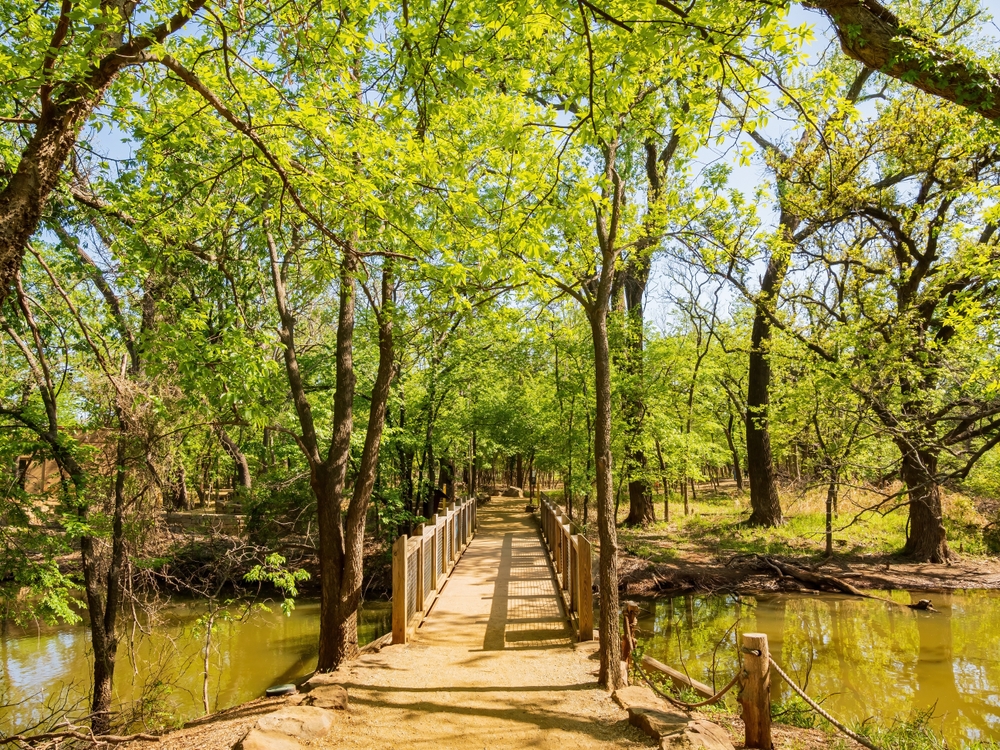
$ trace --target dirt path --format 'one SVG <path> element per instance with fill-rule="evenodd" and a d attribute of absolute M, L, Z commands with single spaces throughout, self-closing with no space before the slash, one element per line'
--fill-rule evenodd
<path fill-rule="evenodd" d="M 325 739 L 312 742 L 312 748 L 433 748 L 469 750 L 483 748 L 654 748 L 655 743 L 627 722 L 627 715 L 597 683 L 596 643 L 575 644 L 565 621 L 550 567 L 534 519 L 524 511 L 524 499 L 495 498 L 479 510 L 479 530 L 454 571 L 425 622 L 408 645 L 392 645 L 352 661 L 338 673 L 350 696 L 350 710 L 335 712 L 335 727 Z M 257 719 L 249 711 L 214 727 L 208 725 L 167 735 L 157 746 L 160 750 L 191 748 L 214 750 L 230 746 Z"/>
<path fill-rule="evenodd" d="M 391 646 L 352 662 L 342 680 L 350 695 L 351 710 L 322 746 L 370 748 L 561 748 L 650 747 L 652 742 L 627 723 L 627 716 L 596 683 L 597 664 L 594 645 L 575 647 L 566 624 L 551 572 L 534 520 L 524 512 L 524 499 L 495 498 L 479 511 L 479 530 L 413 641 L 405 646 Z"/>

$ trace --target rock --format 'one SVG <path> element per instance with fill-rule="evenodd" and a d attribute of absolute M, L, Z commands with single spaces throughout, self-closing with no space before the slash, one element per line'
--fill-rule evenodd
<path fill-rule="evenodd" d="M 629 723 L 638 728 L 655 740 L 677 732 L 685 728 L 689 721 L 687 716 L 672 712 L 655 708 L 640 706 L 628 707 Z"/>
<path fill-rule="evenodd" d="M 509 486 L 502 491 L 502 497 L 523 498 L 523 489 L 513 486 Z"/>
<path fill-rule="evenodd" d="M 319 686 L 326 685 L 339 685 L 344 678 L 343 673 L 337 672 L 320 673 L 316 672 L 299 687 L 302 692 L 308 692 Z"/>
<path fill-rule="evenodd" d="M 346 689 L 340 685 L 319 685 L 310 689 L 303 702 L 304 705 L 313 706 L 325 709 L 346 710 L 348 707 L 348 694 Z"/>
<path fill-rule="evenodd" d="M 279 732 L 263 731 L 253 727 L 234 747 L 234 750 L 303 750 L 304 746 L 294 738 Z"/>
<path fill-rule="evenodd" d="M 313 739 L 321 737 L 327 734 L 333 726 L 333 714 L 321 708 L 312 706 L 290 706 L 264 716 L 257 721 L 256 729 L 269 733 L 278 733 L 299 739 Z"/>
<path fill-rule="evenodd" d="M 671 708 L 658 697 L 648 687 L 636 685 L 618 689 L 614 694 L 614 700 L 629 713 L 629 723 L 638 728 L 651 737 L 656 739 L 682 731 L 689 723 L 689 716 Z"/>
<path fill-rule="evenodd" d="M 661 750 L 734 750 L 734 746 L 727 732 L 722 728 L 714 723 L 699 719 L 691 721 L 680 731 L 662 737 L 660 743 Z"/>
<path fill-rule="evenodd" d="M 653 708 L 657 708 L 661 706 L 662 702 L 653 692 L 650 688 L 640 685 L 619 688 L 613 693 L 613 698 L 622 708 L 627 709 L 634 706 L 640 706 Z"/>

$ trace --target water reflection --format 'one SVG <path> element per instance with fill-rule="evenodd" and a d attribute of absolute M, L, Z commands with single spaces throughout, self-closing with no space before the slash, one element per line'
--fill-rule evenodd
<path fill-rule="evenodd" d="M 270 611 L 255 611 L 243 621 L 219 622 L 213 630 L 210 659 L 209 694 L 213 711 L 259 697 L 270 685 L 294 681 L 314 670 L 318 646 L 319 602 L 300 600 L 289 618 L 276 606 Z M 120 647 L 115 682 L 117 707 L 175 723 L 201 715 L 204 634 L 196 625 L 205 610 L 198 602 L 179 602 L 164 609 L 148 635 L 137 628 L 126 633 Z M 8 632 L 0 641 L 0 729 L 5 733 L 34 724 L 48 714 L 47 704 L 78 706 L 83 714 L 90 688 L 91 659 L 88 627 L 81 625 Z M 359 641 L 364 644 L 388 631 L 392 614 L 388 603 L 366 602 L 359 625 Z M 157 700 L 143 707 L 134 704 L 143 695 Z"/>
<path fill-rule="evenodd" d="M 738 599 L 731 596 L 687 596 L 643 602 L 644 616 L 640 621 L 645 652 L 711 685 L 724 686 L 736 669 L 738 633 L 766 632 L 771 653 L 781 666 L 836 716 L 855 723 L 873 717 L 884 723 L 908 717 L 915 711 L 933 710 L 932 726 L 952 742 L 964 739 L 1000 740 L 1000 591 L 967 591 L 931 595 L 938 613 L 922 612 L 871 600 L 829 595 L 771 595 Z M 771 697 L 776 701 L 788 700 L 792 692 L 779 680 L 773 680 Z M 905 604 L 928 595 L 897 592 L 883 595 Z"/>

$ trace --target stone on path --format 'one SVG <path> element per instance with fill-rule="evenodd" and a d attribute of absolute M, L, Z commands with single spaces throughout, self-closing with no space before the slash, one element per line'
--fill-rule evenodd
<path fill-rule="evenodd" d="M 523 489 L 513 486 L 509 486 L 503 490 L 502 495 L 504 497 L 523 498 Z"/>
<path fill-rule="evenodd" d="M 294 738 L 279 732 L 269 732 L 254 728 L 235 746 L 234 750 L 303 750 L 304 746 Z"/>
<path fill-rule="evenodd" d="M 235 750 L 299 750 L 304 746 L 298 741 L 317 739 L 326 735 L 332 728 L 334 719 L 333 714 L 323 708 L 312 706 L 290 706 L 261 717 L 243 739 L 235 746 Z"/>
<path fill-rule="evenodd" d="M 302 705 L 318 707 L 323 709 L 346 710 L 348 706 L 348 694 L 346 689 L 340 685 L 331 684 L 327 685 L 318 685 L 310 689 L 302 701 Z"/>
<path fill-rule="evenodd" d="M 655 739 L 680 731 L 688 724 L 690 717 L 667 707 L 648 687 L 635 685 L 619 689 L 614 694 L 614 700 L 628 711 L 629 723 L 638 728 L 651 737 Z"/>
<path fill-rule="evenodd" d="M 726 730 L 711 722 L 700 719 L 691 720 L 689 715 L 670 707 L 649 688 L 637 685 L 618 689 L 614 694 L 614 700 L 628 711 L 629 723 L 638 728 L 654 739 L 659 740 L 661 750 L 735 750 Z"/>
<path fill-rule="evenodd" d="M 663 737 L 660 742 L 660 750 L 735 750 L 727 731 L 712 722 L 698 719 L 689 722 L 683 730 Z"/>

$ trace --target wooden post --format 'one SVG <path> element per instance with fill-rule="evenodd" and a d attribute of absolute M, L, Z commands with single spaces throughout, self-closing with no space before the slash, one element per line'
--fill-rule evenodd
<path fill-rule="evenodd" d="M 407 632 L 407 609 L 406 604 L 407 582 L 407 570 L 406 559 L 408 540 L 407 535 L 400 535 L 392 546 L 392 644 L 405 644 Z"/>
<path fill-rule="evenodd" d="M 770 698 L 770 680 L 768 643 L 766 633 L 744 633 L 742 637 L 743 670 L 739 700 L 742 707 L 742 716 L 745 726 L 745 747 L 763 750 L 772 750 Z"/>
<path fill-rule="evenodd" d="M 570 525 L 566 524 L 560 526 L 560 536 L 562 541 L 561 558 L 561 564 L 563 576 L 562 579 L 562 589 L 566 591 L 570 590 L 571 580 L 571 569 L 569 564 L 571 557 L 570 551 L 571 537 L 571 530 Z"/>
<path fill-rule="evenodd" d="M 417 570 L 416 593 L 417 611 L 423 611 L 426 598 L 428 593 L 424 589 L 425 542 L 424 541 L 424 525 L 419 523 L 414 530 L 414 534 L 412 538 L 418 540 L 417 551 Z"/>
<path fill-rule="evenodd" d="M 637 603 L 632 601 L 627 601 L 623 603 L 623 628 L 622 659 L 627 663 L 627 669 L 626 674 L 629 674 L 632 662 L 632 653 L 637 643 L 637 624 L 639 613 L 639 607 Z"/>
<path fill-rule="evenodd" d="M 436 523 L 427 530 L 431 533 L 430 553 L 431 557 L 430 561 L 431 569 L 431 590 L 436 591 L 438 587 L 438 579 L 439 575 L 438 566 L 438 537 L 437 532 L 438 524 Z"/>
<path fill-rule="evenodd" d="M 577 538 L 577 555 L 578 573 L 575 577 L 578 589 L 579 641 L 593 641 L 593 602 L 592 579 L 592 554 L 590 541 L 581 533 Z"/>

